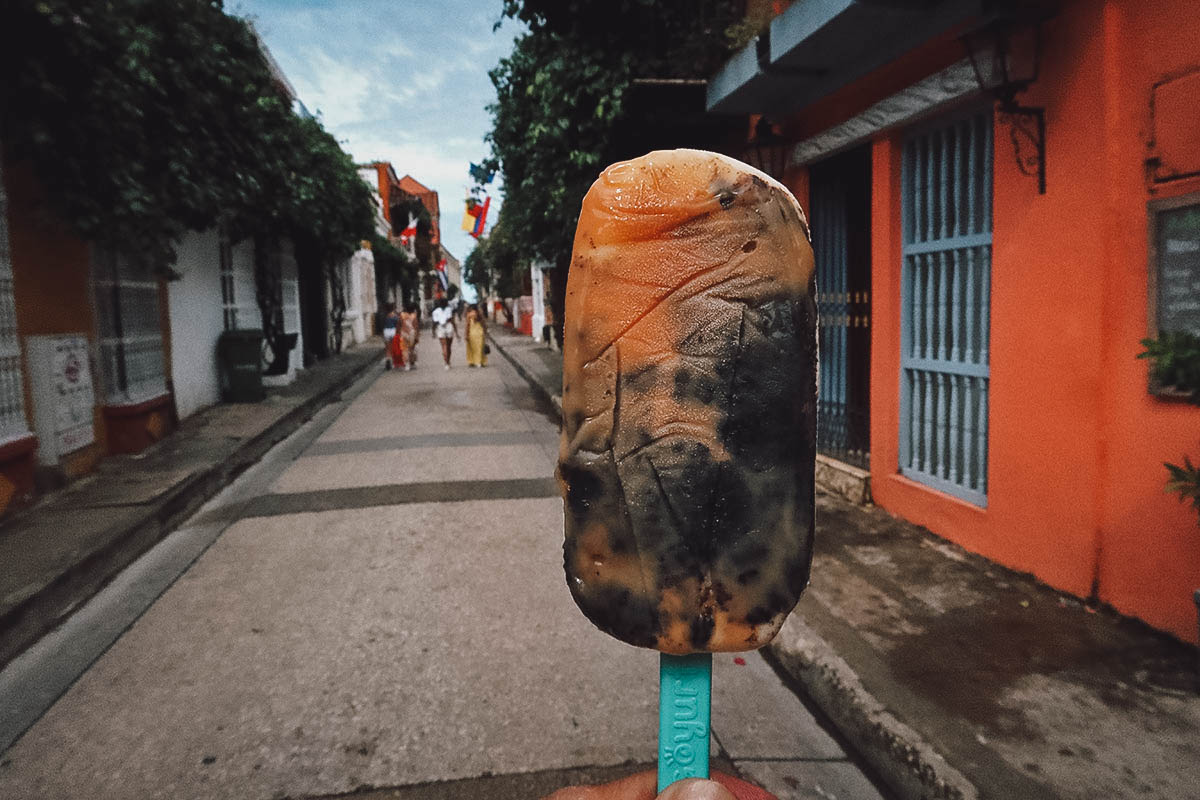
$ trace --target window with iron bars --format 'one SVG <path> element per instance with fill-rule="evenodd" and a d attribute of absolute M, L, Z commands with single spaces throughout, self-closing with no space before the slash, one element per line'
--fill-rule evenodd
<path fill-rule="evenodd" d="M 7 202 L 2 172 L 0 172 L 0 443 L 30 435 L 25 414 L 21 347 L 18 333 L 15 302 L 13 290 L 13 278 L 7 219 Z"/>
<path fill-rule="evenodd" d="M 236 278 L 233 266 L 232 243 L 223 225 L 218 233 L 218 245 L 219 267 L 223 313 L 223 326 L 226 331 L 238 329 L 238 309 L 236 299 Z"/>
<path fill-rule="evenodd" d="M 106 401 L 110 404 L 132 404 L 156 397 L 166 393 L 163 344 L 159 312 L 159 282 L 151 269 L 119 254 L 97 251 L 94 284 L 99 335 L 100 360 Z"/>
<path fill-rule="evenodd" d="M 902 213 L 903 227 L 900 449 L 900 472 L 908 477 L 976 505 L 987 506 L 989 385 L 990 283 L 992 248 L 992 113 L 990 108 L 948 118 L 910 133 L 904 144 L 902 167 Z"/>

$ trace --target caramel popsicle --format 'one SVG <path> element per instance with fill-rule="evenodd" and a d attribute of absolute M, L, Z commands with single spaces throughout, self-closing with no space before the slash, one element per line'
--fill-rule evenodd
<path fill-rule="evenodd" d="M 672 654 L 751 650 L 770 642 L 808 582 L 812 543 L 817 359 L 813 256 L 803 210 L 785 187 L 752 167 L 719 154 L 693 150 L 659 151 L 608 167 L 585 196 L 575 238 L 565 306 L 563 421 L 558 475 L 565 495 L 565 568 L 571 593 L 583 613 L 602 630 L 626 642 Z"/>

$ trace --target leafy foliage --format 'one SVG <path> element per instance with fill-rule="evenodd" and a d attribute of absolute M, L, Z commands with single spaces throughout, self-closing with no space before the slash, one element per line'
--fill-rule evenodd
<path fill-rule="evenodd" d="M 1200 466 L 1193 466 L 1189 458 L 1185 455 L 1183 467 L 1167 463 L 1163 463 L 1170 475 L 1170 479 L 1164 489 L 1169 493 L 1177 493 L 1181 502 L 1186 502 L 1190 501 L 1198 516 L 1198 523 L 1200 523 Z"/>
<path fill-rule="evenodd" d="M 635 60 L 637 77 L 706 77 L 729 55 L 722 38 L 727 28 L 740 22 L 743 3 L 730 0 L 613 0 L 604 3 L 593 0 L 505 0 L 503 14 L 526 23 L 534 36 L 549 34 L 610 53 L 629 55 Z"/>
<path fill-rule="evenodd" d="M 1162 332 L 1157 339 L 1142 339 L 1141 344 L 1147 349 L 1136 357 L 1150 360 L 1152 379 L 1161 386 L 1172 387 L 1187 394 L 1191 402 L 1200 406 L 1200 336 L 1184 331 Z"/>
<path fill-rule="evenodd" d="M 557 267 L 551 281 L 553 317 L 561 325 L 562 301 L 573 236 L 583 196 L 604 166 L 662 146 L 702 146 L 701 142 L 664 130 L 659 117 L 635 101 L 635 80 L 708 77 L 728 56 L 722 32 L 739 19 L 741 4 L 732 0 L 566 0 L 505 0 L 503 15 L 523 21 L 530 31 L 515 42 L 513 51 L 489 73 L 498 95 L 490 110 L 494 125 L 487 138 L 492 154 L 483 167 L 503 174 L 505 201 L 500 215 L 514 253 L 548 261 Z M 506 280 L 513 280 L 502 265 L 527 265 L 527 260 L 492 257 L 489 263 Z M 678 114 L 669 113 L 672 123 L 679 126 Z"/>
<path fill-rule="evenodd" d="M 282 204 L 285 215 L 285 227 L 297 243 L 297 248 L 307 248 L 319 263 L 330 265 L 351 255 L 361 240 L 369 237 L 374 228 L 374 209 L 370 188 L 358 175 L 354 162 L 339 146 L 335 139 L 314 118 L 295 118 L 293 150 L 287 181 L 280 187 L 289 200 Z"/>
<path fill-rule="evenodd" d="M 530 34 L 517 41 L 513 52 L 489 73 L 497 91 L 497 102 L 490 107 L 494 126 L 488 137 L 495 158 L 504 176 L 505 200 L 502 212 L 512 237 L 532 255 L 558 261 L 569 250 L 582 197 L 610 156 L 609 138 L 620 112 L 631 74 L 631 59 L 602 52 L 582 44 L 574 45 L 556 34 Z"/>
<path fill-rule="evenodd" d="M 29 159 L 60 215 L 84 238 L 162 267 L 174 261 L 174 244 L 186 230 L 201 230 L 223 221 L 235 239 L 292 237 L 320 262 L 349 253 L 371 230 L 370 194 L 362 189 L 352 162 L 316 120 L 297 118 L 260 53 L 256 37 L 244 21 L 225 14 L 220 0 L 113 0 L 81 2 L 66 0 L 10 0 L 0 12 L 0 68 L 7 79 L 0 86 L 0 134 L 10 157 Z"/>

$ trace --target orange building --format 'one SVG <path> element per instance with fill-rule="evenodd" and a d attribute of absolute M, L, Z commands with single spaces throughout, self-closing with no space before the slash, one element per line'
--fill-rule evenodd
<path fill-rule="evenodd" d="M 766 115 L 739 156 L 774 168 L 809 210 L 817 255 L 822 356 L 820 450 L 867 470 L 873 502 L 975 552 L 1078 596 L 1095 599 L 1189 641 L 1198 638 L 1192 591 L 1200 586 L 1200 532 L 1194 511 L 1164 491 L 1165 463 L 1200 456 L 1200 408 L 1152 389 L 1139 341 L 1164 329 L 1200 332 L 1200 48 L 1200 17 L 1188 0 L 1084 0 L 1056 3 L 814 3 L 799 1 L 787 8 L 708 84 L 711 112 Z"/>
<path fill-rule="evenodd" d="M 395 170 L 389 162 L 371 162 L 362 169 L 375 169 L 378 180 L 378 189 L 383 205 L 385 217 L 392 230 L 392 237 L 399 240 L 401 229 L 407 219 L 392 217 L 409 199 L 417 199 L 430 215 L 430 232 L 427 246 L 423 238 L 419 245 L 414 239 L 410 244 L 410 254 L 417 259 L 421 267 L 419 294 L 427 305 L 440 285 L 429 267 L 434 266 L 446 255 L 440 246 L 440 209 L 438 193 L 425 186 L 408 174 L 398 179 Z"/>
<path fill-rule="evenodd" d="M 177 421 L 164 354 L 169 346 L 166 330 L 165 280 L 153 273 L 142 274 L 122 259 L 109 259 L 75 236 L 52 209 L 29 164 L 5 162 L 0 173 L 0 514 L 33 498 L 36 474 L 40 472 L 43 486 L 50 487 L 90 471 L 103 455 L 138 452 L 172 431 Z"/>

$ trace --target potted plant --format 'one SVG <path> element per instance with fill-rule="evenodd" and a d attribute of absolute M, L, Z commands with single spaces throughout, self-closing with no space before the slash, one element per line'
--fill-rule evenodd
<path fill-rule="evenodd" d="M 1157 394 L 1186 400 L 1200 406 L 1200 337 L 1187 331 L 1162 332 L 1157 339 L 1142 339 L 1141 344 L 1147 349 L 1136 357 L 1151 361 L 1151 390 Z M 1186 454 L 1182 466 L 1164 461 L 1169 477 L 1164 489 L 1169 493 L 1178 494 L 1181 502 L 1191 502 L 1200 524 L 1200 464 L 1194 466 Z M 1200 587 L 1193 594 L 1198 616 L 1198 629 L 1200 629 Z"/>

